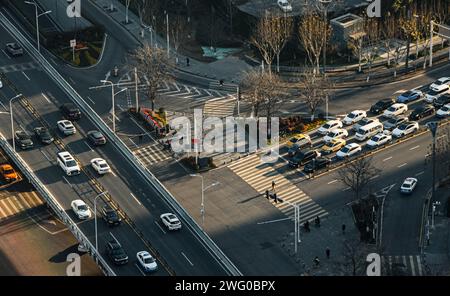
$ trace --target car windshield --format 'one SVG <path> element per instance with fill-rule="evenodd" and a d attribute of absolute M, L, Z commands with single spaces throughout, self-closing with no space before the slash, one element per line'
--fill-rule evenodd
<path fill-rule="evenodd" d="M 397 111 L 396 110 L 397 108 L 392 106 L 387 109 L 387 110 L 391 112 Z"/>
<path fill-rule="evenodd" d="M 325 129 L 329 129 L 331 126 L 331 124 L 329 123 L 327 123 L 323 125 L 324 130 Z"/>
<path fill-rule="evenodd" d="M 73 167 L 76 166 L 76 161 L 72 160 L 71 160 L 67 162 L 67 166 L 69 167 Z"/>
<path fill-rule="evenodd" d="M 101 133 L 99 132 L 95 132 L 92 134 L 94 138 L 98 139 L 103 137 Z"/>
<path fill-rule="evenodd" d="M 407 97 L 411 96 L 412 94 L 412 92 L 410 91 L 403 93 L 402 96 Z"/>
<path fill-rule="evenodd" d="M 339 133 L 340 132 L 331 132 L 327 135 L 332 138 L 336 137 Z"/>
<path fill-rule="evenodd" d="M 3 172 L 6 174 L 13 174 L 14 172 L 14 170 L 12 169 L 7 169 Z"/>
<path fill-rule="evenodd" d="M 381 140 L 381 137 L 379 136 L 374 136 L 372 139 L 372 141 L 377 142 Z"/>
<path fill-rule="evenodd" d="M 341 152 L 346 153 L 350 151 L 349 147 L 346 146 L 342 148 L 341 151 Z"/>
<path fill-rule="evenodd" d="M 350 118 L 355 118 L 357 116 L 356 113 L 351 113 L 347 116 Z"/>
<path fill-rule="evenodd" d="M 105 163 L 101 163 L 99 166 L 101 167 L 99 168 L 106 168 L 109 166 Z"/>
<path fill-rule="evenodd" d="M 404 183 L 403 186 L 405 188 L 410 188 L 412 184 L 408 183 Z"/>
<path fill-rule="evenodd" d="M 441 108 L 442 111 L 446 111 L 445 112 L 450 110 L 450 107 L 445 106 Z"/>
<path fill-rule="evenodd" d="M 404 124 L 400 125 L 398 128 L 399 130 L 403 130 L 407 129 L 408 125 Z"/>
<path fill-rule="evenodd" d="M 143 260 L 145 264 L 150 264 L 155 262 L 155 259 L 152 257 L 145 257 L 147 258 L 143 258 L 145 259 Z"/>
<path fill-rule="evenodd" d="M 436 85 L 440 85 L 444 84 L 444 81 L 437 80 L 437 82 L 436 80 L 434 84 Z"/>
<path fill-rule="evenodd" d="M 13 43 L 11 47 L 14 49 L 19 49 L 20 48 L 18 44 L 14 43 Z"/>
<path fill-rule="evenodd" d="M 79 205 L 78 208 L 78 210 L 83 211 L 87 211 L 87 206 L 85 205 Z"/>
<path fill-rule="evenodd" d="M 392 118 L 387 121 L 388 123 L 393 125 L 398 124 L 396 123 L 400 120 L 396 118 Z"/>
<path fill-rule="evenodd" d="M 291 137 L 290 142 L 295 143 L 299 140 L 296 138 L 292 138 Z"/>

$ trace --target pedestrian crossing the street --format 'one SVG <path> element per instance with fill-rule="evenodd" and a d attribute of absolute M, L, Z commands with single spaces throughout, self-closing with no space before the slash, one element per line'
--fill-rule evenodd
<path fill-rule="evenodd" d="M 420 255 L 407 255 L 403 256 L 382 256 L 382 266 L 384 266 L 383 270 L 386 272 L 385 276 L 422 276 L 424 275 L 422 262 L 421 261 Z"/>
<path fill-rule="evenodd" d="M 318 216 L 321 217 L 328 215 L 328 212 L 315 202 L 301 190 L 282 175 L 276 171 L 273 167 L 268 164 L 262 163 L 258 155 L 254 154 L 244 158 L 240 161 L 231 164 L 227 167 L 230 169 L 261 194 L 265 194 L 266 190 L 271 190 L 272 182 L 276 183 L 274 187 L 278 198 L 282 198 L 284 202 L 280 202 L 276 203 L 272 201 L 273 205 L 286 215 L 294 219 L 294 209 L 292 204 L 298 205 L 300 209 L 300 219 L 301 223 L 314 219 Z"/>
<path fill-rule="evenodd" d="M 167 151 L 163 150 L 162 149 L 158 143 L 154 143 L 145 147 L 134 150 L 133 152 L 143 164 L 146 167 L 163 161 L 171 158 L 171 156 Z"/>
<path fill-rule="evenodd" d="M 220 118 L 234 115 L 234 113 L 236 102 L 236 98 L 232 96 L 226 96 L 228 97 L 224 97 L 211 100 L 205 102 L 203 110 L 205 117 L 220 117 Z"/>
<path fill-rule="evenodd" d="M 1 221 L 9 217 L 13 216 L 44 204 L 44 201 L 39 197 L 35 191 L 29 192 L 23 192 L 13 193 L 5 191 L 0 191 L 0 221 Z"/>

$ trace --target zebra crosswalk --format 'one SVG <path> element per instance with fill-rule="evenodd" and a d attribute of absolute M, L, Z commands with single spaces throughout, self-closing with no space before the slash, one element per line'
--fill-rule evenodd
<path fill-rule="evenodd" d="M 0 72 L 6 73 L 17 72 L 35 69 L 39 69 L 39 64 L 35 62 L 30 62 L 26 63 L 14 64 L 2 66 L 0 68 Z"/>
<path fill-rule="evenodd" d="M 382 256 L 382 266 L 386 267 L 383 269 L 387 276 L 423 276 L 424 274 L 423 270 L 423 266 L 420 255 L 406 255 L 402 256 Z"/>
<path fill-rule="evenodd" d="M 139 160 L 143 163 L 145 167 L 161 162 L 170 158 L 171 158 L 171 156 L 166 150 L 162 150 L 162 149 L 158 143 L 153 143 L 153 144 L 134 150 L 133 152 Z"/>
<path fill-rule="evenodd" d="M 240 161 L 231 164 L 227 167 L 235 173 L 261 194 L 265 194 L 266 190 L 271 190 L 271 186 L 272 182 L 275 182 L 275 191 L 278 197 L 284 200 L 284 202 L 273 203 L 273 205 L 286 215 L 293 219 L 294 213 L 294 209 L 291 204 L 295 204 L 299 206 L 300 210 L 300 217 L 301 223 L 313 219 L 318 216 L 321 217 L 328 215 L 328 212 L 315 202 L 301 190 L 282 175 L 275 170 L 271 165 L 262 163 L 259 157 L 255 154 L 253 154 L 244 158 Z"/>
<path fill-rule="evenodd" d="M 15 193 L 4 191 L 0 191 L 0 221 L 1 221 L 7 218 L 18 214 L 24 212 L 29 209 L 37 207 L 45 203 L 38 195 L 35 191 L 27 192 L 21 192 Z"/>
<path fill-rule="evenodd" d="M 210 100 L 206 102 L 205 102 L 204 106 L 203 111 L 206 117 L 222 117 L 233 116 L 236 103 L 236 98 L 232 96 L 226 96 L 228 97 L 223 97 Z"/>

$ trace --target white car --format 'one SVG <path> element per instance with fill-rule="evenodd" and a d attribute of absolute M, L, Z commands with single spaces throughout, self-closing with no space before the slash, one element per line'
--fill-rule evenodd
<path fill-rule="evenodd" d="M 166 226 L 168 230 L 177 230 L 181 229 L 181 223 L 177 216 L 172 213 L 165 213 L 160 216 L 162 223 Z"/>
<path fill-rule="evenodd" d="M 418 181 L 416 178 L 407 177 L 409 178 L 406 178 L 400 188 L 400 190 L 402 193 L 411 194 L 417 185 Z"/>
<path fill-rule="evenodd" d="M 374 148 L 379 147 L 386 144 L 387 143 L 392 140 L 392 136 L 389 134 L 382 132 L 384 133 L 380 133 L 374 136 L 367 142 L 367 146 L 370 148 Z"/>
<path fill-rule="evenodd" d="M 412 121 L 407 123 L 402 124 L 395 129 L 394 130 L 392 133 L 393 136 L 398 138 L 409 134 L 413 133 L 419 129 L 419 124 L 416 122 Z"/>
<path fill-rule="evenodd" d="M 57 122 L 58 129 L 65 135 L 71 135 L 76 133 L 76 131 L 75 127 L 70 120 L 61 120 Z"/>
<path fill-rule="evenodd" d="M 379 122 L 379 119 L 377 118 L 366 117 L 364 118 L 358 122 L 354 124 L 353 129 L 355 131 L 356 131 L 361 127 L 365 126 L 374 122 Z"/>
<path fill-rule="evenodd" d="M 360 110 L 355 110 L 351 112 L 343 119 L 343 123 L 346 125 L 350 125 L 355 123 L 366 117 L 367 117 L 366 111 Z"/>
<path fill-rule="evenodd" d="M 0 78 L 0 88 L 4 87 L 3 86 L 2 80 Z"/>
<path fill-rule="evenodd" d="M 284 12 L 290 12 L 292 11 L 292 7 L 290 3 L 286 0 L 278 0 L 277 3 L 280 9 Z"/>
<path fill-rule="evenodd" d="M 398 116 L 407 112 L 408 111 L 408 107 L 406 104 L 400 103 L 396 103 L 394 104 L 384 111 L 383 116 L 387 117 L 391 117 Z"/>
<path fill-rule="evenodd" d="M 348 131 L 344 129 L 334 129 L 332 130 L 326 134 L 326 135 L 323 139 L 325 143 L 329 143 L 332 139 L 342 139 L 348 136 Z"/>
<path fill-rule="evenodd" d="M 89 208 L 83 200 L 78 199 L 71 202 L 71 207 L 72 209 L 79 219 L 83 220 L 87 219 L 91 217 L 91 212 Z"/>
<path fill-rule="evenodd" d="M 337 152 L 336 156 L 339 158 L 343 158 L 350 157 L 362 151 L 362 149 L 360 145 L 356 143 L 350 143 L 345 146 L 340 150 Z"/>
<path fill-rule="evenodd" d="M 104 159 L 100 158 L 95 158 L 90 161 L 92 167 L 97 173 L 101 175 L 104 174 L 111 172 L 111 168 L 110 167 Z"/>
<path fill-rule="evenodd" d="M 145 251 L 141 251 L 137 253 L 137 260 L 139 264 L 144 270 L 146 272 L 156 271 L 159 268 L 155 259 L 149 252 Z"/>
<path fill-rule="evenodd" d="M 450 104 L 447 104 L 445 105 L 436 112 L 436 116 L 442 118 L 444 118 L 450 116 Z"/>
<path fill-rule="evenodd" d="M 430 90 L 437 91 L 446 90 L 446 89 L 448 90 L 450 86 L 450 77 L 442 77 L 437 80 L 430 85 Z"/>
<path fill-rule="evenodd" d="M 424 99 L 426 102 L 431 104 L 432 103 L 437 99 L 443 95 L 448 93 L 449 89 L 443 89 L 439 91 L 430 90 L 425 96 L 425 99 Z"/>
<path fill-rule="evenodd" d="M 318 133 L 324 135 L 328 133 L 330 131 L 337 128 L 341 128 L 343 127 L 343 123 L 339 120 L 330 120 L 328 121 L 318 129 Z"/>
<path fill-rule="evenodd" d="M 71 176 L 80 174 L 81 171 L 79 166 L 77 162 L 70 153 L 66 151 L 62 151 L 57 154 L 57 163 L 66 174 L 67 176 Z"/>

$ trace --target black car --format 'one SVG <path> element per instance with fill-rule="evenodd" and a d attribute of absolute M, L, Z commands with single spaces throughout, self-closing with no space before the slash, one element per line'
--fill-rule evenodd
<path fill-rule="evenodd" d="M 54 140 L 53 136 L 51 134 L 47 128 L 43 127 L 38 127 L 34 129 L 35 134 L 39 141 L 44 144 L 51 144 Z"/>
<path fill-rule="evenodd" d="M 7 43 L 6 46 L 6 52 L 8 52 L 11 56 L 15 57 L 17 56 L 21 56 L 23 55 L 23 51 L 22 47 L 18 44 L 14 42 L 12 43 Z"/>
<path fill-rule="evenodd" d="M 34 144 L 30 136 L 25 132 L 21 130 L 15 132 L 15 140 L 16 144 L 20 146 L 21 149 L 28 149 L 33 147 L 34 145 Z"/>
<path fill-rule="evenodd" d="M 320 156 L 322 154 L 316 150 L 303 150 L 305 151 L 300 151 L 297 153 L 295 155 L 289 162 L 289 166 L 292 167 L 296 168 L 311 160 Z"/>
<path fill-rule="evenodd" d="M 380 114 L 385 110 L 395 103 L 395 100 L 390 98 L 386 98 L 388 99 L 383 99 L 377 102 L 373 105 L 371 106 L 370 111 L 371 113 L 376 114 Z"/>
<path fill-rule="evenodd" d="M 296 153 L 300 151 L 301 147 L 299 145 L 295 144 L 293 145 L 292 146 L 292 147 L 288 149 L 288 156 L 291 157 L 295 155 Z"/>
<path fill-rule="evenodd" d="M 106 139 L 101 132 L 100 132 L 96 130 L 92 130 L 87 133 L 87 136 L 90 143 L 96 146 L 106 144 Z"/>
<path fill-rule="evenodd" d="M 71 103 L 68 103 L 61 105 L 60 109 L 62 113 L 65 118 L 71 121 L 79 120 L 81 118 L 81 114 L 80 110 L 73 104 Z"/>
<path fill-rule="evenodd" d="M 433 104 L 436 109 L 438 109 L 449 103 L 450 103 L 450 96 L 448 93 L 447 95 L 443 95 L 438 98 L 432 102 L 434 103 Z"/>
<path fill-rule="evenodd" d="M 323 157 L 317 157 L 317 158 L 312 160 L 305 164 L 304 169 L 305 173 L 313 173 L 314 171 L 328 167 L 330 165 L 331 161 L 329 158 Z"/>
<path fill-rule="evenodd" d="M 109 241 L 106 246 L 106 252 L 108 256 L 113 262 L 114 264 L 119 265 L 123 265 L 128 263 L 128 256 L 125 252 L 122 246 L 116 241 Z"/>
<path fill-rule="evenodd" d="M 101 211 L 103 219 L 108 225 L 112 226 L 121 224 L 121 219 L 115 210 L 108 205 L 107 205 L 103 207 Z"/>
<path fill-rule="evenodd" d="M 434 107 L 430 105 L 425 105 L 427 106 L 421 106 L 415 109 L 409 116 L 409 120 L 418 120 L 420 119 L 431 115 L 434 114 L 435 110 L 435 108 Z"/>

